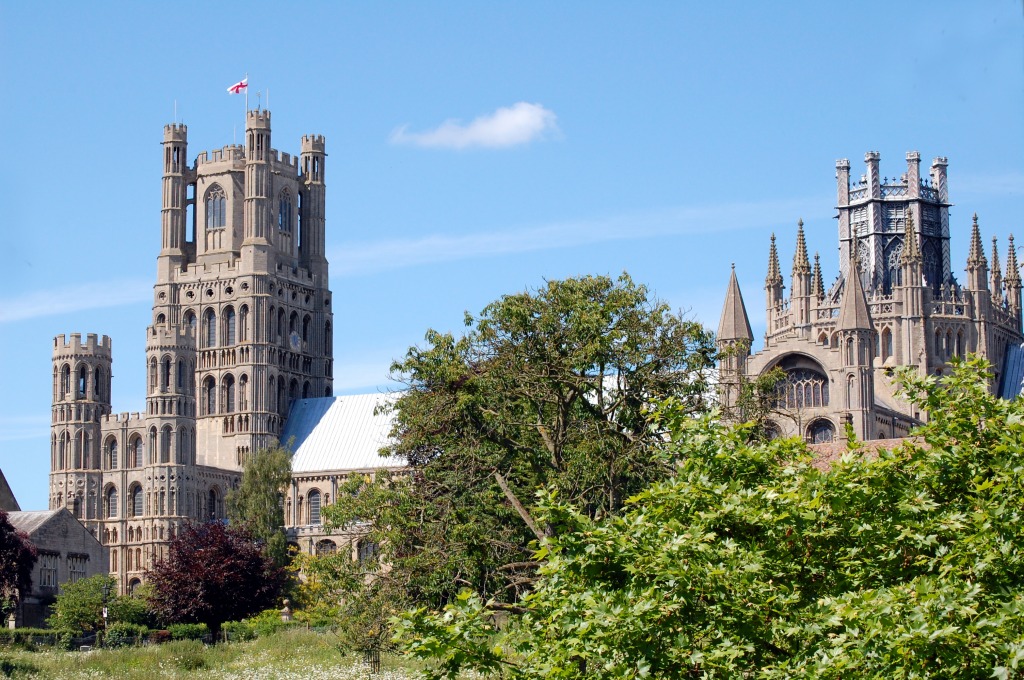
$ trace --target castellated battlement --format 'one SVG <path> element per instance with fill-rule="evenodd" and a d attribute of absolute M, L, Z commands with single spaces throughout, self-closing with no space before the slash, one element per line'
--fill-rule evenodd
<path fill-rule="evenodd" d="M 297 174 L 298 170 L 299 158 L 291 156 L 289 153 L 280 151 L 276 149 L 271 149 L 270 159 L 273 164 L 277 166 L 287 166 Z"/>
<path fill-rule="evenodd" d="M 301 147 L 302 153 L 315 152 L 323 153 L 325 150 L 325 137 L 322 135 L 303 135 L 301 139 Z"/>
<path fill-rule="evenodd" d="M 67 354 L 95 354 L 108 358 L 112 357 L 112 343 L 110 338 L 105 335 L 100 337 L 93 333 L 87 334 L 85 343 L 83 346 L 81 333 L 72 333 L 67 341 L 64 334 L 55 336 L 53 353 L 55 357 Z"/>
<path fill-rule="evenodd" d="M 197 157 L 196 162 L 196 167 L 210 163 L 220 163 L 226 161 L 244 161 L 244 149 L 242 145 L 233 144 L 231 145 L 226 145 L 220 149 L 200 152 Z"/>
<path fill-rule="evenodd" d="M 144 425 L 146 421 L 145 415 L 139 412 L 120 412 L 122 413 L 103 415 L 100 419 L 101 424 L 106 425 L 127 425 L 130 427 L 140 427 Z"/>
<path fill-rule="evenodd" d="M 195 340 L 191 331 L 176 325 L 154 325 L 147 328 L 147 350 L 162 348 L 167 349 L 183 349 L 195 351 Z"/>
<path fill-rule="evenodd" d="M 187 142 L 187 126 L 182 123 L 175 123 L 173 124 L 168 124 L 164 126 L 164 141 L 167 142 L 172 141 Z"/>
<path fill-rule="evenodd" d="M 271 121 L 271 114 L 269 110 L 263 109 L 251 110 L 247 111 L 247 128 L 251 128 L 256 127 L 269 129 Z"/>

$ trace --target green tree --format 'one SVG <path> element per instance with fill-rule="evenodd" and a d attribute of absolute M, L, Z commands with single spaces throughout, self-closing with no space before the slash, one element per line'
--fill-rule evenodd
<path fill-rule="evenodd" d="M 549 485 L 591 518 L 617 513 L 625 499 L 671 471 L 673 463 L 652 449 L 661 434 L 650 426 L 647 410 L 652 403 L 672 395 L 684 411 L 703 410 L 714 356 L 713 338 L 698 323 L 683 319 L 624 274 L 616 280 L 596 275 L 549 282 L 540 289 L 506 296 L 487 306 L 478 317 L 466 316 L 467 332 L 461 337 L 429 330 L 425 347 L 413 347 L 391 370 L 407 389 L 394 405 L 393 443 L 385 452 L 411 468 L 407 477 L 378 476 L 372 483 L 356 478 L 339 491 L 338 501 L 324 512 L 334 526 L 358 526 L 379 549 L 374 560 L 389 565 L 375 580 L 360 579 L 358 573 L 375 565 L 353 565 L 338 582 L 356 585 L 369 582 L 392 603 L 414 602 L 442 606 L 464 586 L 508 604 L 527 591 L 536 575 L 529 545 L 553 529 L 534 520 L 532 505 L 535 489 Z"/>
<path fill-rule="evenodd" d="M 106 624 L 125 623 L 144 625 L 151 623 L 152 619 L 145 599 L 138 597 L 117 595 L 117 582 L 113 577 L 103 574 L 98 574 L 87 578 L 62 584 L 60 591 L 53 606 L 53 612 L 46 622 L 53 628 L 77 631 L 81 633 L 89 633 L 104 627 L 103 606 L 107 606 L 108 614 Z"/>
<path fill-rule="evenodd" d="M 0 509 L 0 611 L 6 614 L 15 604 L 21 594 L 30 592 L 32 571 L 37 560 L 37 552 L 25 533 L 17 530 L 10 522 L 6 512 Z"/>
<path fill-rule="evenodd" d="M 243 527 L 255 538 L 266 545 L 268 554 L 279 567 L 288 562 L 288 549 L 284 526 L 284 518 L 281 495 L 291 482 L 291 452 L 286 448 L 278 445 L 263 449 L 246 459 L 243 464 L 241 485 L 227 495 L 228 518 L 232 524 Z"/>
<path fill-rule="evenodd" d="M 519 603 L 524 611 L 496 646 L 489 603 L 468 592 L 439 615 L 419 608 L 404 619 L 399 635 L 410 653 L 433 661 L 433 677 L 449 677 L 470 668 L 515 678 L 562 677 L 958 678 L 1019 677 L 1024 670 L 1024 508 L 1024 400 L 1004 401 L 991 395 L 986 363 L 973 358 L 942 379 L 902 374 L 907 396 L 929 414 L 930 422 L 897 449 L 868 456 L 853 450 L 826 472 L 815 468 L 804 444 L 794 439 L 753 444 L 744 428 L 725 429 L 708 419 L 692 420 L 667 402 L 660 417 L 672 436 L 668 447 L 681 458 L 678 474 L 634 496 L 622 515 L 596 520 L 548 496 L 544 513 L 559 530 L 537 552 L 542 579 Z"/>

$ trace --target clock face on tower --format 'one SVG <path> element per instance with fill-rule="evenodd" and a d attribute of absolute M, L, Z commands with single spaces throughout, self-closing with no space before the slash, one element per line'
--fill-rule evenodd
<path fill-rule="evenodd" d="M 289 336 L 289 342 L 290 346 L 293 351 L 298 351 L 301 346 L 301 338 L 297 331 L 292 331 Z"/>

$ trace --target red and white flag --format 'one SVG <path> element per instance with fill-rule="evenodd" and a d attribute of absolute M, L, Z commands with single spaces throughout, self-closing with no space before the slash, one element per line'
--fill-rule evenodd
<path fill-rule="evenodd" d="M 241 93 L 247 89 L 247 77 L 235 84 L 226 89 L 229 94 L 237 94 Z"/>

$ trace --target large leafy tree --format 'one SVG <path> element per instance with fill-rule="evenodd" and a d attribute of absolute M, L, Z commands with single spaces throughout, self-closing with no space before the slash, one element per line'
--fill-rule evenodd
<path fill-rule="evenodd" d="M 12 607 L 20 596 L 31 591 L 31 575 L 37 559 L 37 552 L 26 534 L 18 530 L 12 525 L 6 512 L 0 509 L 0 606 L 0 610 L 6 611 Z"/>
<path fill-rule="evenodd" d="M 803 443 L 793 440 L 751 445 L 748 432 L 684 418 L 669 404 L 661 412 L 673 438 L 668 447 L 682 457 L 678 474 L 633 497 L 624 513 L 597 521 L 551 498 L 546 507 L 548 521 L 561 528 L 539 550 L 542 578 L 520 604 L 525 611 L 496 647 L 490 617 L 493 607 L 468 590 L 440 616 L 421 608 L 408 616 L 400 634 L 409 651 L 434 661 L 433 675 L 448 678 L 468 668 L 520 678 L 561 677 L 965 678 L 1019 677 L 1024 670 L 1024 508 L 1024 400 L 1006 401 L 991 396 L 985 362 L 973 360 L 941 379 L 903 374 L 908 397 L 929 413 L 930 422 L 898 449 L 867 457 L 855 449 L 826 472 L 815 467 Z"/>
<path fill-rule="evenodd" d="M 152 621 L 144 598 L 131 596 L 117 596 L 117 580 L 107 574 L 98 574 L 93 576 L 73 582 L 67 582 L 62 585 L 53 607 L 53 612 L 46 622 L 54 628 L 76 631 L 82 633 L 89 633 L 102 628 L 107 624 L 120 623 L 147 624 Z M 104 622 L 103 607 L 107 607 L 108 616 Z"/>
<path fill-rule="evenodd" d="M 218 522 L 188 525 L 168 544 L 168 559 L 157 562 L 146 578 L 152 587 L 150 599 L 151 608 L 158 618 L 165 623 L 205 623 L 213 634 L 217 634 L 223 622 L 245 618 L 277 604 L 277 598 L 285 581 L 285 570 L 275 564 L 256 540 L 245 529 L 226 526 Z"/>
<path fill-rule="evenodd" d="M 228 494 L 227 500 L 229 521 L 234 525 L 243 527 L 255 538 L 265 544 L 267 553 L 280 567 L 288 562 L 287 539 L 284 530 L 284 518 L 281 495 L 291 482 L 291 453 L 284 447 L 274 446 L 260 451 L 244 461 L 240 486 Z"/>
<path fill-rule="evenodd" d="M 393 443 L 385 453 L 409 465 L 409 476 L 398 480 L 382 474 L 375 481 L 353 480 L 326 514 L 335 525 L 358 524 L 370 533 L 366 540 L 380 547 L 376 559 L 389 565 L 371 584 L 392 602 L 413 601 L 440 607 L 464 587 L 509 603 L 528 590 L 536 572 L 528 545 L 553 531 L 533 516 L 534 491 L 548 485 L 591 518 L 617 513 L 626 498 L 667 474 L 673 465 L 651 448 L 661 435 L 649 424 L 648 407 L 671 395 L 688 413 L 703 409 L 714 352 L 712 338 L 698 323 L 684 319 L 624 274 L 616 280 L 598 275 L 549 282 L 539 289 L 506 296 L 487 306 L 478 317 L 466 315 L 467 332 L 461 337 L 429 330 L 424 347 L 414 347 L 391 369 L 407 389 L 394 405 Z M 351 573 L 348 584 L 367 583 Z"/>

